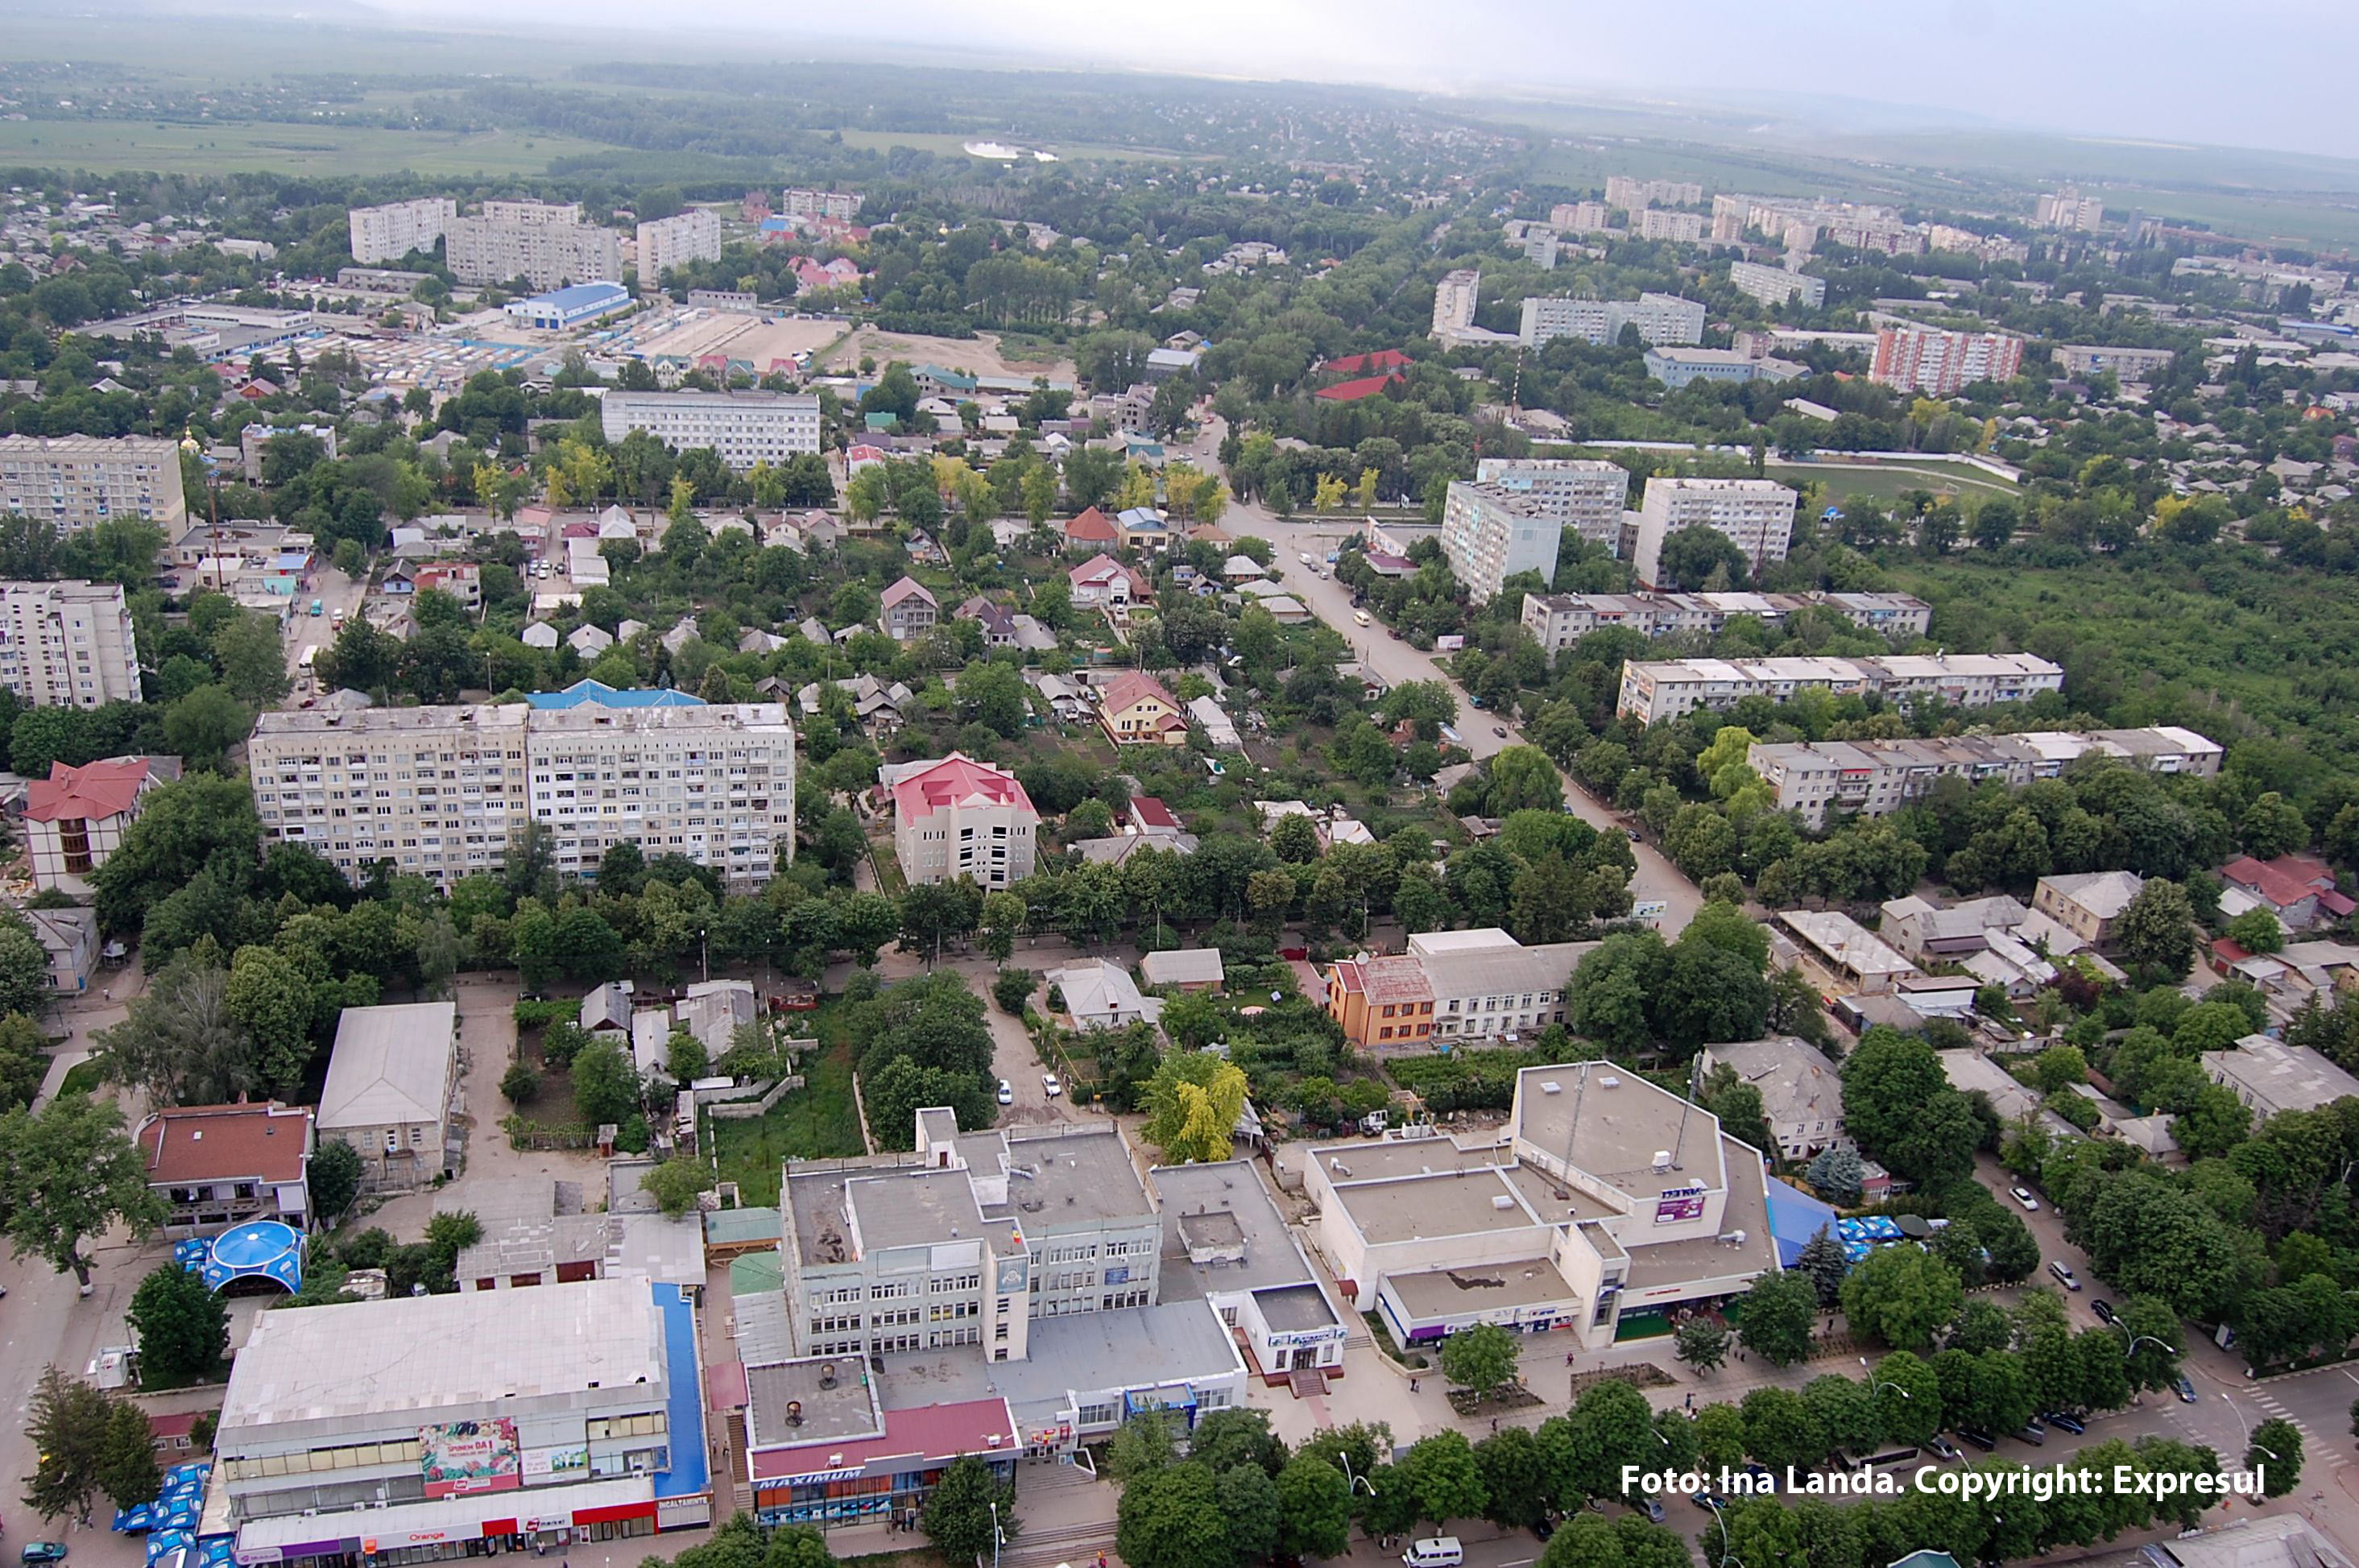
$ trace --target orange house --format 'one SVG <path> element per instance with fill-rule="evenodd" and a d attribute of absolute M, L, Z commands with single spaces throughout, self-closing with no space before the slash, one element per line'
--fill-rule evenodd
<path fill-rule="evenodd" d="M 1393 955 L 1337 962 L 1329 972 L 1327 1010 L 1356 1049 L 1381 1051 L 1430 1044 L 1436 997 L 1421 963 L 1411 955 Z"/>

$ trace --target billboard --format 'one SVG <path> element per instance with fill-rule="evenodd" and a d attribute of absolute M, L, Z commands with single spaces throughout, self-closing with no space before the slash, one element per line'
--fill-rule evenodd
<path fill-rule="evenodd" d="M 429 1498 L 518 1488 L 521 1485 L 518 1441 L 515 1422 L 507 1417 L 486 1421 L 466 1421 L 426 1425 L 419 1429 L 424 1494 Z"/>
<path fill-rule="evenodd" d="M 1667 1189 L 1660 1194 L 1657 1204 L 1654 1223 L 1661 1225 L 1685 1222 L 1701 1218 L 1705 1211 L 1704 1189 L 1698 1186 Z"/>
<path fill-rule="evenodd" d="M 526 1485 L 579 1479 L 588 1475 L 590 1467 L 587 1445 L 562 1445 L 523 1450 L 521 1455 L 521 1475 Z"/>

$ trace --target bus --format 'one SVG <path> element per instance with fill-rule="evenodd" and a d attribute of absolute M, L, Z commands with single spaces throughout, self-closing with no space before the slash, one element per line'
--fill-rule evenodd
<path fill-rule="evenodd" d="M 316 658 L 319 650 L 317 645 L 308 645 L 303 648 L 299 660 L 299 668 L 301 674 L 308 680 L 314 675 Z"/>

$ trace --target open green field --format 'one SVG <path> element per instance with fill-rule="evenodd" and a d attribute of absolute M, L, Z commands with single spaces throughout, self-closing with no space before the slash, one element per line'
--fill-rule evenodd
<path fill-rule="evenodd" d="M 603 144 L 540 132 L 465 134 L 272 123 L 168 124 L 143 121 L 0 121 L 0 163 L 100 171 L 132 170 L 197 175 L 230 171 L 264 171 L 319 175 L 372 175 L 410 171 L 431 175 L 507 175 L 542 172 L 553 158 L 610 150 Z"/>
<path fill-rule="evenodd" d="M 831 1158 L 860 1155 L 864 1151 L 853 1095 L 853 1065 L 850 1044 L 842 1038 L 839 1004 L 823 1003 L 818 1030 L 824 1048 L 803 1060 L 804 1088 L 788 1093 L 766 1116 L 745 1120 L 707 1119 L 721 1180 L 739 1182 L 743 1203 L 758 1207 L 778 1203 L 784 1161 L 789 1158 Z"/>
<path fill-rule="evenodd" d="M 1905 491 L 1920 490 L 1968 499 L 1977 496 L 2015 496 L 2019 487 L 1971 466 L 1931 459 L 1918 463 L 1869 465 L 1768 462 L 1766 466 L 1767 476 L 1795 486 L 1815 482 L 1830 504 L 1837 505 L 1857 495 L 1888 502 Z"/>

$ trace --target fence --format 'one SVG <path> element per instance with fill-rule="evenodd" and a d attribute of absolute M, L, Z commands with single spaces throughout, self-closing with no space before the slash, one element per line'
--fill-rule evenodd
<path fill-rule="evenodd" d="M 802 1074 L 790 1074 L 777 1081 L 754 1100 L 714 1101 L 709 1104 L 709 1111 L 716 1119 L 754 1119 L 767 1114 L 788 1092 L 803 1088 L 806 1080 Z M 760 1085 L 747 1085 L 747 1093 L 757 1089 Z"/>

